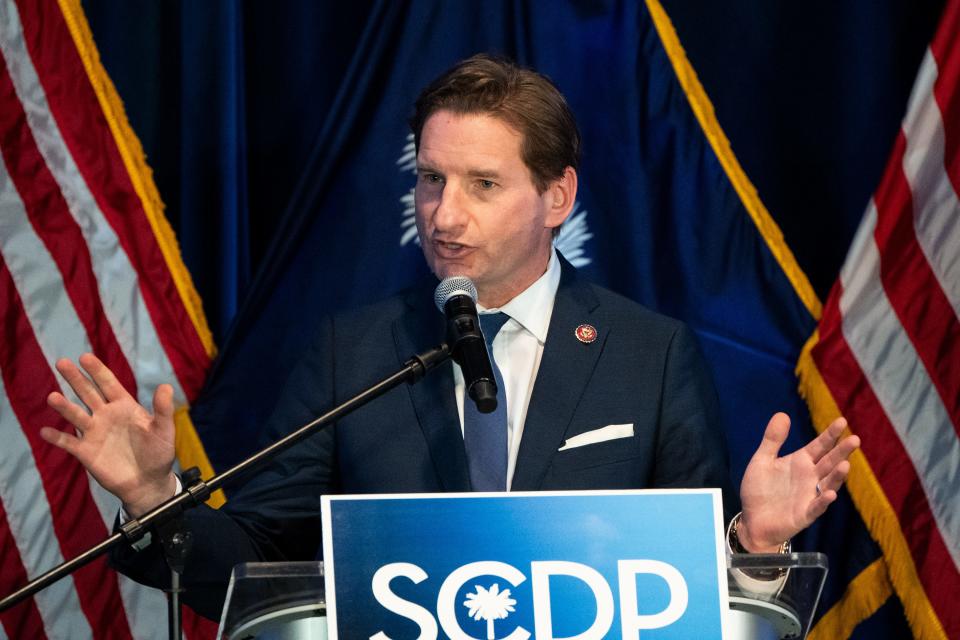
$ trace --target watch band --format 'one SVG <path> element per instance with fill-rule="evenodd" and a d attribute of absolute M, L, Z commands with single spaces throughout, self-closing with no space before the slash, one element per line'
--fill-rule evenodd
<path fill-rule="evenodd" d="M 745 554 L 752 553 L 743 546 L 738 535 L 739 527 L 742 521 L 742 511 L 734 516 L 729 525 L 727 531 L 727 543 L 732 552 Z M 787 570 L 780 568 L 772 568 L 770 569 L 740 569 L 744 574 L 759 580 L 774 580 L 780 578 L 786 574 Z M 773 553 L 786 554 L 791 553 L 792 548 L 791 541 L 788 539 L 781 544 L 778 550 Z"/>

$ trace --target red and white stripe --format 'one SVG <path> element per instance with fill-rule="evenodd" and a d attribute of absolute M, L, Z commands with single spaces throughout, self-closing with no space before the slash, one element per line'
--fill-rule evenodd
<path fill-rule="evenodd" d="M 960 321 L 960 89 L 960 42 L 960 0 L 950 0 L 918 73 L 903 124 L 881 182 L 864 216 L 821 321 L 819 342 L 812 352 L 822 377 L 863 442 L 863 453 L 897 516 L 923 590 L 948 637 L 960 639 L 960 612 L 955 601 L 960 589 Z"/>
<path fill-rule="evenodd" d="M 117 374 L 124 386 L 149 407 L 154 387 L 161 382 L 173 383 L 177 400 L 183 404 L 199 390 L 209 359 L 188 317 L 90 82 L 57 2 L 53 0 L 0 0 L 0 285 L 0 562 L 0 593 L 6 594 L 55 564 L 76 555 L 108 535 L 117 511 L 118 501 L 92 482 L 77 461 L 38 438 L 40 426 L 68 427 L 44 402 L 49 391 L 66 389 L 52 365 L 56 359 L 94 350 Z M 0 638 L 162 638 L 167 636 L 164 595 L 115 574 L 101 559 L 0 616 Z M 187 614 L 188 631 L 198 638 L 211 628 Z"/>

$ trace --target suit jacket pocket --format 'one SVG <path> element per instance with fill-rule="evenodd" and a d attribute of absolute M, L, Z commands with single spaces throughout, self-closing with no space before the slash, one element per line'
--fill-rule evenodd
<path fill-rule="evenodd" d="M 647 488 L 650 474 L 649 463 L 649 455 L 639 448 L 634 437 L 602 442 L 557 452 L 540 488 L 546 490 L 612 490 Z"/>
<path fill-rule="evenodd" d="M 554 457 L 552 465 L 557 471 L 572 471 L 618 463 L 638 457 L 642 454 L 636 449 L 636 438 L 619 438 L 558 451 Z"/>

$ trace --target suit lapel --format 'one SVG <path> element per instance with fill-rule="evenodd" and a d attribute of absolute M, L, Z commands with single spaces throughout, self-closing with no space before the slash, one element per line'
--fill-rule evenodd
<path fill-rule="evenodd" d="M 511 489 L 517 491 L 539 489 L 552 457 L 562 445 L 566 432 L 605 344 L 608 328 L 594 321 L 598 334 L 594 342 L 586 344 L 576 339 L 575 330 L 580 324 L 591 324 L 591 316 L 599 303 L 589 286 L 578 277 L 574 268 L 561 258 L 562 273 L 541 362 L 538 371 L 525 422 Z"/>
<path fill-rule="evenodd" d="M 458 415 L 453 378 L 452 361 L 447 361 L 420 381 L 407 387 L 421 428 L 427 443 L 432 461 L 443 489 L 447 491 L 469 491 L 470 487 L 465 450 Z M 440 343 L 445 335 L 445 325 L 443 317 L 432 304 L 432 289 L 417 287 L 406 298 L 408 312 L 394 322 L 393 328 L 398 357 L 401 362 Z"/>

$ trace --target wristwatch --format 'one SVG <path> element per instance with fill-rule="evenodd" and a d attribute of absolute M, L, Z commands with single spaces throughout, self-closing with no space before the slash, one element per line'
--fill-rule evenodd
<path fill-rule="evenodd" d="M 727 543 L 732 552 L 746 554 L 751 552 L 744 547 L 740 541 L 738 534 L 739 526 L 742 520 L 742 511 L 734 516 L 729 525 L 727 531 Z M 739 569 L 745 574 L 753 578 L 760 580 L 774 580 L 782 577 L 787 573 L 787 569 L 779 568 L 760 569 L 758 568 L 744 569 Z M 786 554 L 791 553 L 792 545 L 789 539 L 781 544 L 778 550 L 773 553 Z"/>

